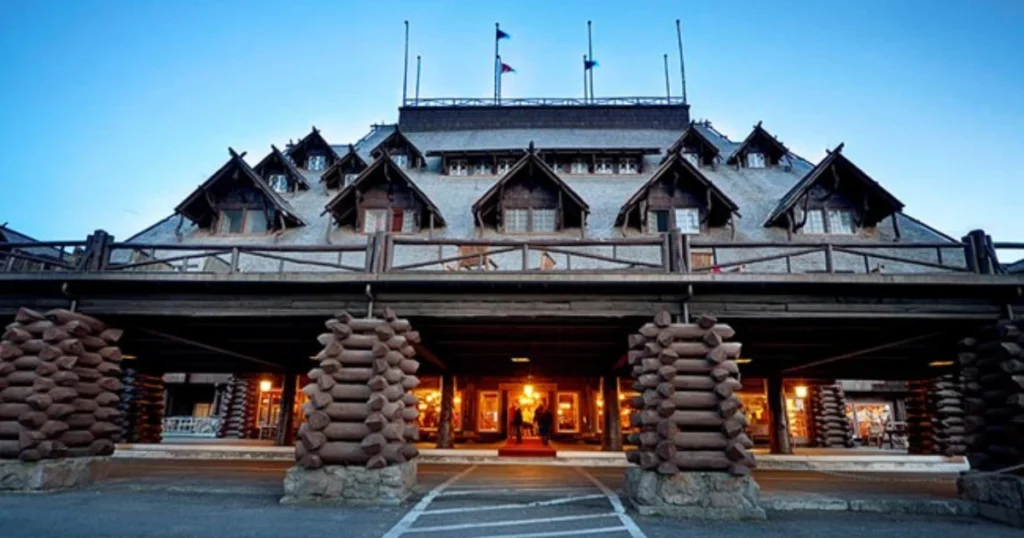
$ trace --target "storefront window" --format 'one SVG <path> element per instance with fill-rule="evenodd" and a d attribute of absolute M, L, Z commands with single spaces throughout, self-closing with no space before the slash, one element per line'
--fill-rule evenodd
<path fill-rule="evenodd" d="M 501 424 L 500 413 L 500 393 L 496 391 L 483 391 L 479 393 L 478 431 L 483 432 L 499 432 Z"/>
<path fill-rule="evenodd" d="M 802 444 L 808 442 L 808 431 L 806 401 L 802 398 L 788 397 L 786 399 L 786 409 L 790 435 L 794 443 Z"/>
<path fill-rule="evenodd" d="M 574 433 L 579 431 L 579 418 L 578 393 L 567 393 L 561 392 L 557 394 L 557 431 Z"/>
<path fill-rule="evenodd" d="M 872 445 L 882 437 L 886 426 L 892 419 L 892 411 L 891 404 L 886 402 L 855 402 L 846 404 L 846 415 L 854 426 L 855 436 Z"/>
<path fill-rule="evenodd" d="M 631 391 L 624 391 L 619 393 L 620 406 L 619 415 L 620 427 L 623 432 L 629 432 L 633 430 L 630 420 L 633 410 L 630 405 L 630 401 L 633 396 L 639 396 L 638 392 L 630 390 Z M 597 418 L 595 422 L 597 432 L 602 434 L 604 425 L 604 398 L 599 394 L 596 399 L 596 406 Z"/>
<path fill-rule="evenodd" d="M 749 425 L 748 429 L 753 439 L 768 437 L 770 434 L 770 416 L 768 408 L 766 396 L 762 393 L 735 393 L 743 405 L 741 411 L 748 420 Z"/>
<path fill-rule="evenodd" d="M 418 408 L 419 412 L 417 422 L 421 430 L 428 431 L 436 431 L 440 423 L 441 409 L 441 391 L 437 389 L 428 389 L 417 389 L 412 392 L 419 400 Z M 455 393 L 453 404 L 453 409 L 452 424 L 454 431 L 462 431 L 462 393 L 459 391 Z"/>

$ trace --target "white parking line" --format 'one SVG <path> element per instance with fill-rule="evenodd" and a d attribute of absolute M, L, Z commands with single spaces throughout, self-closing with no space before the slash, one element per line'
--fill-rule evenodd
<path fill-rule="evenodd" d="M 584 520 L 613 517 L 617 514 L 613 512 L 606 512 L 608 513 L 542 518 L 498 521 L 488 522 L 478 522 L 462 524 L 422 527 L 411 528 L 409 532 L 422 533 L 447 531 L 488 527 L 498 527 L 522 525 L 542 524 Z"/>
<path fill-rule="evenodd" d="M 521 503 L 489 506 L 469 507 L 443 509 L 423 511 L 421 515 L 432 515 L 488 511 L 527 508 L 545 506 L 554 506 L 584 500 L 599 498 L 604 498 L 605 494 L 592 494 L 554 499 L 545 501 L 536 501 L 528 503 Z"/>
<path fill-rule="evenodd" d="M 625 528 L 633 538 L 646 538 L 646 536 L 626 512 L 618 496 L 604 484 L 581 468 L 575 467 L 574 469 L 586 478 L 598 488 L 607 498 Z"/>
<path fill-rule="evenodd" d="M 592 488 L 568 487 L 532 487 L 530 488 L 518 488 L 514 489 L 506 488 L 464 489 L 451 489 L 437 495 L 437 497 L 445 497 L 469 495 L 483 494 L 502 495 L 515 495 L 525 493 L 529 494 L 584 493 L 592 491 Z"/>
<path fill-rule="evenodd" d="M 430 491 L 399 521 L 381 538 L 397 538 L 406 532 L 415 522 L 434 498 L 452 484 L 477 468 L 477 466 L 473 465 L 447 480 Z"/>
<path fill-rule="evenodd" d="M 601 528 L 581 529 L 575 530 L 559 531 L 519 534 L 492 535 L 488 538 L 546 538 L 551 537 L 589 535 L 619 532 L 629 532 L 625 527 L 603 527 Z"/>

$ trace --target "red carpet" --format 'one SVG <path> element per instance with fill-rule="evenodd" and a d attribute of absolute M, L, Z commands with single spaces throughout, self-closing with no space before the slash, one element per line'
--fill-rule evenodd
<path fill-rule="evenodd" d="M 514 440 L 509 440 L 504 447 L 499 449 L 498 454 L 501 457 L 538 457 L 553 458 L 557 455 L 555 449 L 550 446 L 544 446 L 539 439 L 523 439 L 521 444 L 516 444 Z"/>

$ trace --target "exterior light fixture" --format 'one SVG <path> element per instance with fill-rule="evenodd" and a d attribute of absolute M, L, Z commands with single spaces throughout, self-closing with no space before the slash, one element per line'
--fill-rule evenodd
<path fill-rule="evenodd" d="M 514 363 L 527 363 L 531 360 L 527 357 L 514 357 L 510 360 Z"/>
<path fill-rule="evenodd" d="M 534 386 L 528 384 L 524 386 L 523 392 L 527 397 L 531 397 L 534 393 Z"/>
<path fill-rule="evenodd" d="M 795 396 L 800 399 L 806 398 L 808 394 L 808 387 L 801 385 L 795 387 Z"/>
<path fill-rule="evenodd" d="M 271 390 L 272 388 L 272 382 L 269 380 L 261 380 L 259 384 L 259 388 L 261 392 L 267 392 Z"/>
<path fill-rule="evenodd" d="M 751 358 L 738 358 L 734 361 L 738 364 L 747 364 L 753 361 L 752 360 Z"/>
<path fill-rule="evenodd" d="M 126 354 L 122 354 L 121 359 L 124 360 L 133 360 L 138 358 L 134 355 Z"/>
<path fill-rule="evenodd" d="M 933 361 L 928 363 L 928 366 L 933 367 L 945 367 L 952 366 L 954 365 L 954 361 Z"/>

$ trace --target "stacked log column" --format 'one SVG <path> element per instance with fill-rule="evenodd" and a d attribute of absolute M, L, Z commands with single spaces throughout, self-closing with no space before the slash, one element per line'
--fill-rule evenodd
<path fill-rule="evenodd" d="M 229 384 L 225 398 L 229 400 L 223 426 L 223 436 L 233 438 L 247 438 L 255 420 L 255 415 L 258 404 L 258 379 L 241 376 L 234 376 Z"/>
<path fill-rule="evenodd" d="M 12 324 L 7 326 L 0 344 L 0 457 L 31 461 L 68 456 L 111 455 L 118 434 L 120 375 L 120 352 L 116 345 L 122 331 L 109 328 L 94 318 L 65 310 L 54 310 L 44 314 L 21 308 Z"/>
<path fill-rule="evenodd" d="M 933 454 L 937 452 L 937 447 L 935 441 L 935 432 L 933 426 L 933 416 L 930 408 L 928 394 L 930 387 L 930 380 L 917 380 L 908 383 L 909 393 L 905 401 L 906 413 L 908 454 Z"/>
<path fill-rule="evenodd" d="M 948 456 L 959 456 L 965 454 L 964 435 L 964 417 L 962 388 L 959 375 L 949 374 L 932 381 L 929 393 L 929 406 L 934 412 L 933 426 L 935 443 L 938 453 Z"/>
<path fill-rule="evenodd" d="M 121 409 L 124 414 L 122 425 L 124 429 L 124 441 L 135 443 L 159 443 L 162 438 L 162 430 L 164 411 L 164 385 L 162 376 L 145 374 L 132 369 L 125 369 L 122 380 L 124 387 L 121 403 Z"/>
<path fill-rule="evenodd" d="M 846 402 L 842 388 L 837 383 L 813 386 L 810 401 L 810 407 L 812 415 L 813 439 L 816 446 L 830 448 L 839 448 L 852 447 L 853 443 L 852 427 L 845 413 Z"/>
<path fill-rule="evenodd" d="M 684 471 L 726 471 L 737 476 L 748 475 L 756 462 L 749 450 L 754 445 L 744 431 L 748 423 L 740 410 L 742 406 L 734 392 L 741 387 L 736 359 L 740 355 L 741 344 L 723 342 L 735 335 L 733 329 L 709 315 L 701 316 L 696 324 L 672 323 L 669 313 L 662 312 L 630 338 L 629 360 L 636 381 L 634 387 L 641 395 L 633 398 L 630 403 L 634 410 L 630 420 L 641 432 L 631 434 L 629 442 L 639 447 L 626 454 L 630 462 L 663 475 L 671 475 Z"/>
<path fill-rule="evenodd" d="M 299 429 L 296 455 L 299 466 L 308 469 L 316 469 L 326 465 L 364 466 L 373 470 L 405 462 L 419 454 L 414 444 L 419 436 L 416 420 L 418 415 L 416 396 L 408 392 L 420 383 L 415 375 L 419 365 L 413 345 L 420 339 L 407 320 L 397 318 L 391 310 L 385 308 L 383 318 L 356 319 L 344 311 L 325 323 L 329 331 L 317 338 L 324 348 L 315 358 L 320 364 L 309 372 L 310 384 L 302 389 L 308 400 L 303 407 L 305 422 Z"/>
<path fill-rule="evenodd" d="M 967 338 L 962 343 L 959 357 L 964 384 L 964 439 L 972 469 L 986 471 L 1003 469 L 1024 463 L 1024 350 L 1024 321 L 1004 321 L 983 331 L 975 338 Z M 1019 468 L 1014 473 L 1024 475 Z"/>

